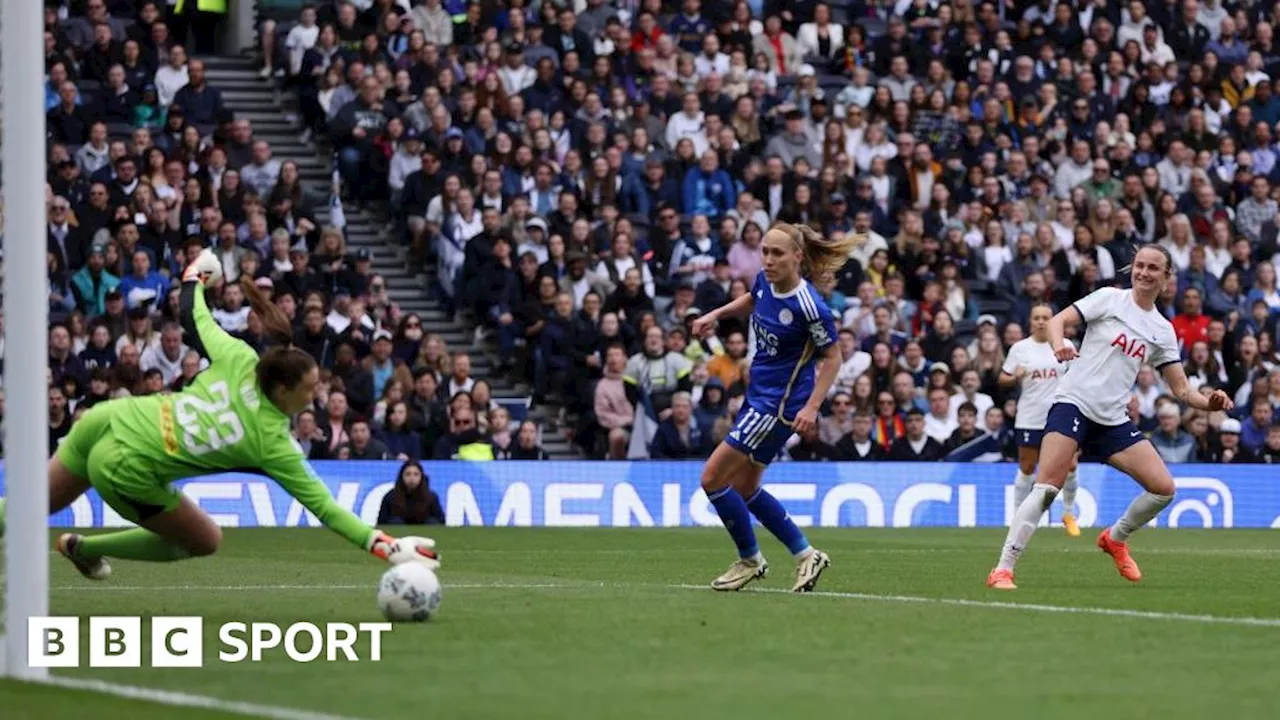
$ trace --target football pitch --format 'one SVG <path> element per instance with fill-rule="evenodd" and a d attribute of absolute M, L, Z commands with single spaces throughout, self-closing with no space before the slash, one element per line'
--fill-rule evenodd
<path fill-rule="evenodd" d="M 373 598 L 383 566 L 323 530 L 228 529 L 221 552 L 211 558 L 164 565 L 116 562 L 114 577 L 99 585 L 83 580 L 61 558 L 51 557 L 51 613 L 58 615 L 203 615 L 205 631 L 203 669 L 65 669 L 52 672 L 80 683 L 99 681 L 117 694 L 0 682 L 0 716 L 8 720 L 80 718 L 228 718 L 250 713 L 295 720 L 461 718 L 917 718 L 1274 718 L 1280 644 L 1280 547 L 1271 531 L 1144 530 L 1131 545 L 1145 575 L 1140 585 L 1127 584 L 1092 543 L 1096 530 L 1074 540 L 1042 527 L 1020 565 L 1016 593 L 996 593 L 982 585 L 1003 541 L 1003 530 L 813 530 L 810 538 L 834 560 L 814 595 L 789 595 L 792 560 L 772 538 L 760 538 L 773 567 L 768 578 L 739 593 L 717 594 L 706 586 L 734 557 L 731 542 L 719 529 L 399 529 L 399 534 L 430 534 L 440 542 L 444 596 L 440 616 L 424 624 L 399 625 L 382 639 L 382 662 L 290 662 L 281 650 L 268 650 L 262 662 L 220 663 L 217 628 L 223 622 L 380 622 Z M 163 693 L 205 707 L 177 707 L 152 701 Z M 149 700 L 118 696 L 139 689 Z"/>

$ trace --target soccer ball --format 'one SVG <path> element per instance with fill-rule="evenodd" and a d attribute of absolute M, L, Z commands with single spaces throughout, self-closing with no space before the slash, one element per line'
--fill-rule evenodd
<path fill-rule="evenodd" d="M 431 538 L 412 536 L 407 536 L 398 539 L 392 544 L 387 559 L 390 564 L 397 565 L 414 562 L 424 565 L 434 572 L 440 568 L 439 556 L 435 549 L 436 542 Z"/>
<path fill-rule="evenodd" d="M 435 573 L 422 562 L 407 562 L 392 567 L 384 573 L 379 584 L 377 596 L 378 607 L 386 618 L 394 622 L 425 622 L 438 611 L 441 601 L 442 587 Z"/>

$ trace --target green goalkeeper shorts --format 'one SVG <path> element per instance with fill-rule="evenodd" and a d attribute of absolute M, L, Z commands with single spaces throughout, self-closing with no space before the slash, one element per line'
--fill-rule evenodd
<path fill-rule="evenodd" d="M 126 520 L 138 524 L 156 515 L 176 509 L 181 500 L 181 494 L 167 485 L 157 483 L 147 468 L 148 463 L 135 452 L 117 439 L 112 426 L 112 417 L 126 398 L 97 405 L 84 414 L 58 448 L 56 456 L 69 471 L 78 477 L 87 479 L 105 502 Z"/>

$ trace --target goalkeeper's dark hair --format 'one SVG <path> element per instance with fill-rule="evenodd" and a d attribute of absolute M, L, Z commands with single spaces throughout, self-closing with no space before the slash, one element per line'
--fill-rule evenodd
<path fill-rule="evenodd" d="M 249 276 L 241 275 L 239 284 L 254 311 L 262 322 L 266 333 L 273 343 L 261 356 L 256 367 L 257 382 L 262 393 L 269 399 L 273 397 L 277 388 L 291 389 L 297 386 L 305 375 L 318 365 L 313 357 L 302 349 L 292 346 L 292 326 L 287 316 Z"/>
<path fill-rule="evenodd" d="M 292 345 L 292 327 L 288 317 L 284 313 L 263 290 L 258 287 L 252 277 L 242 274 L 238 284 L 251 305 L 252 310 L 256 313 L 263 324 L 266 333 L 275 345 L 287 347 Z"/>

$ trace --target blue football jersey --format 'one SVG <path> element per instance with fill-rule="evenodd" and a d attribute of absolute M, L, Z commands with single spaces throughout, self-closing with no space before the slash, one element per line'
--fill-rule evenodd
<path fill-rule="evenodd" d="M 760 412 L 777 415 L 789 423 L 809 399 L 814 387 L 816 361 L 829 346 L 837 341 L 837 328 L 833 313 L 811 283 L 804 279 L 788 293 L 776 294 L 763 272 L 759 272 L 753 286 L 754 308 L 751 318 L 751 326 L 755 339 L 755 353 L 751 363 L 746 402 Z"/>

